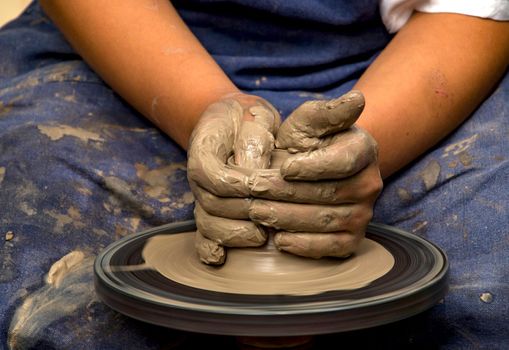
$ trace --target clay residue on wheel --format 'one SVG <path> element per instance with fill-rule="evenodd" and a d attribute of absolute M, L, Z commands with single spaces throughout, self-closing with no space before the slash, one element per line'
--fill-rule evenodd
<path fill-rule="evenodd" d="M 229 249 L 228 263 L 219 268 L 205 265 L 201 263 L 194 247 L 194 231 L 176 234 L 158 235 L 150 238 L 145 245 L 142 254 L 147 265 L 169 279 L 191 287 L 218 292 L 257 295 L 312 295 L 330 291 L 357 289 L 368 285 L 391 270 L 394 264 L 394 256 L 380 244 L 367 238 L 363 240 L 355 255 L 345 259 L 326 258 L 318 260 L 300 257 L 289 254 L 278 252 L 270 241 L 265 247 L 255 248 Z"/>

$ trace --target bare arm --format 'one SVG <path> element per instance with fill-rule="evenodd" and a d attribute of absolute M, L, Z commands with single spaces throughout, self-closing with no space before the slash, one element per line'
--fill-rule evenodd
<path fill-rule="evenodd" d="M 509 22 L 499 22 L 461 15 L 451 14 L 431 14 L 415 13 L 412 17 L 364 74 L 354 87 L 364 93 L 366 100 L 366 106 L 359 120 L 359 124 L 374 136 L 380 147 L 380 168 L 383 177 L 388 177 L 430 148 L 465 120 L 487 95 L 506 70 L 509 62 Z"/>
<path fill-rule="evenodd" d="M 181 19 L 169 1 L 165 0 L 110 0 L 106 1 L 92 0 L 42 0 L 41 5 L 74 47 L 113 89 L 183 147 L 187 149 L 189 137 L 202 112 L 211 103 L 226 94 L 239 91 L 202 46 Z"/>

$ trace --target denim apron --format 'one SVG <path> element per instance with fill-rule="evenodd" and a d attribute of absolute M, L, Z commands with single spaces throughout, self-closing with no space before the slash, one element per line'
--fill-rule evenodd
<path fill-rule="evenodd" d="M 116 313 L 99 301 L 94 293 L 92 265 L 96 253 L 122 236 L 166 223 L 192 219 L 194 203 L 186 178 L 186 152 L 127 104 L 83 62 L 37 5 L 33 2 L 21 16 L 0 29 L 0 245 L 0 348 L 36 348 L 153 349 L 214 344 L 227 348 L 234 345 L 229 337 L 190 334 L 149 325 Z M 373 221 L 397 226 L 433 241 L 445 250 L 451 262 L 451 292 L 435 307 L 410 319 L 362 331 L 322 336 L 316 340 L 322 349 L 326 343 L 393 349 L 405 347 L 482 348 L 498 349 L 508 344 L 509 294 L 508 164 L 509 80 L 506 75 L 492 93 L 464 124 L 423 156 L 385 182 L 384 190 L 377 202 Z M 186 23 L 239 88 L 270 100 L 284 117 L 306 100 L 334 98 L 348 91 L 391 38 L 380 20 L 377 1 L 316 0 L 292 1 L 270 0 L 173 1 Z"/>

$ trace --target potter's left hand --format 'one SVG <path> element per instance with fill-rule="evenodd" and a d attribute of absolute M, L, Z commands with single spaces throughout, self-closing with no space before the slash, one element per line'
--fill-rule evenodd
<path fill-rule="evenodd" d="M 267 236 L 265 230 L 248 219 L 248 208 L 251 202 L 247 175 L 234 169 L 227 163 L 230 156 L 234 155 L 236 164 L 248 169 L 263 169 L 269 166 L 271 152 L 274 147 L 274 136 L 280 124 L 280 117 L 278 112 L 269 102 L 258 96 L 236 93 L 224 97 L 210 105 L 203 113 L 191 136 L 188 154 L 188 178 L 192 191 L 196 198 L 195 209 L 195 216 L 197 228 L 195 246 L 201 261 L 207 264 L 220 265 L 224 263 L 226 258 L 226 247 L 248 247 L 259 246 L 265 243 Z"/>
<path fill-rule="evenodd" d="M 297 108 L 282 124 L 277 134 L 276 147 L 299 153 L 282 163 L 279 176 L 256 179 L 252 189 L 252 195 L 259 198 L 252 202 L 250 210 L 250 218 L 257 223 L 281 230 L 273 238 L 278 249 L 302 256 L 317 258 L 326 256 L 345 257 L 353 253 L 361 241 L 372 215 L 373 206 L 383 186 L 377 162 L 377 145 L 374 139 L 365 131 L 353 125 L 364 108 L 364 97 L 359 91 L 352 91 L 337 99 L 326 101 L 309 101 Z"/>

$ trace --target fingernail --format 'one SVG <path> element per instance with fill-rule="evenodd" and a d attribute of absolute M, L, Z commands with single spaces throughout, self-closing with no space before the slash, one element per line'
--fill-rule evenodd
<path fill-rule="evenodd" d="M 246 237 L 247 241 L 251 242 L 253 246 L 257 246 L 261 245 L 265 242 L 267 238 L 267 234 L 263 228 L 258 226 L 255 227 L 257 228 L 253 231 L 253 235 Z"/>
<path fill-rule="evenodd" d="M 271 206 L 265 203 L 261 203 L 256 201 L 249 209 L 249 215 L 250 219 L 262 225 L 267 226 L 273 226 L 277 222 L 277 218 Z"/>
<path fill-rule="evenodd" d="M 266 193 L 270 188 L 270 181 L 269 181 L 262 176 L 258 174 L 253 174 L 249 177 L 248 182 L 249 188 L 252 195 L 260 195 Z"/>
<path fill-rule="evenodd" d="M 282 164 L 280 171 L 284 179 L 289 178 L 298 177 L 300 171 L 299 170 L 299 163 L 294 160 L 289 160 Z"/>
<path fill-rule="evenodd" d="M 281 233 L 277 233 L 276 235 L 275 233 L 273 240 L 274 244 L 278 250 L 282 250 L 284 248 L 288 246 L 288 240 L 286 239 L 286 235 Z"/>

